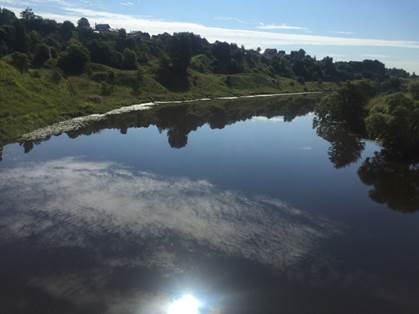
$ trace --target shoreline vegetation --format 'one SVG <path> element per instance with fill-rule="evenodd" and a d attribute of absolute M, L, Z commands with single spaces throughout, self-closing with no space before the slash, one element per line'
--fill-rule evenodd
<path fill-rule="evenodd" d="M 29 8 L 20 13 L 20 18 L 5 8 L 0 8 L 0 147 L 18 139 L 23 135 L 57 123 L 79 117 L 105 113 L 123 107 L 141 103 L 172 101 L 186 101 L 191 99 L 245 96 L 264 94 L 325 92 L 314 107 L 318 120 L 338 128 L 343 128 L 363 138 L 376 139 L 395 156 L 409 160 L 419 153 L 419 82 L 416 75 L 400 69 L 390 69 L 377 60 L 338 62 L 329 57 L 318 60 L 302 50 L 287 52 L 275 49 L 247 49 L 234 44 L 222 42 L 209 43 L 206 39 L 191 33 L 162 34 L 153 36 L 140 31 L 128 33 L 123 29 L 115 30 L 109 26 L 92 27 L 87 19 L 81 18 L 76 25 L 68 21 L 61 23 L 38 16 Z"/>
<path fill-rule="evenodd" d="M 319 96 L 323 92 L 298 92 L 296 93 L 268 94 L 253 95 L 207 98 L 173 101 L 159 101 L 137 104 L 129 106 L 125 106 L 100 114 L 93 114 L 59 122 L 49 126 L 22 135 L 17 141 L 24 142 L 30 141 L 32 142 L 41 141 L 49 138 L 52 136 L 57 136 L 64 133 L 76 131 L 93 123 L 124 114 L 134 113 L 138 111 L 148 110 L 159 107 L 181 104 L 187 104 L 191 103 L 198 106 L 200 103 L 207 102 L 211 105 L 214 103 L 222 101 L 227 101 L 252 99 L 265 98 L 287 97 L 285 101 L 290 101 L 289 97 L 303 96 Z"/>
<path fill-rule="evenodd" d="M 186 101 L 169 101 L 154 103 L 148 103 L 125 107 L 113 110 L 105 114 L 96 114 L 64 121 L 42 129 L 26 134 L 20 138 L 20 143 L 26 153 L 30 152 L 34 146 L 55 136 L 65 134 L 70 138 L 76 138 L 81 135 L 93 134 L 105 129 L 118 129 L 122 134 L 126 134 L 130 128 L 147 128 L 154 125 L 161 131 L 167 131 L 170 147 L 175 148 L 183 148 L 187 143 L 189 134 L 205 124 L 214 129 L 223 129 L 228 125 L 247 120 L 257 116 L 268 118 L 283 116 L 285 121 L 292 121 L 295 117 L 305 115 L 312 111 L 318 99 L 318 93 L 309 93 L 300 95 L 267 95 L 236 97 L 223 97 L 216 99 L 201 99 Z"/>

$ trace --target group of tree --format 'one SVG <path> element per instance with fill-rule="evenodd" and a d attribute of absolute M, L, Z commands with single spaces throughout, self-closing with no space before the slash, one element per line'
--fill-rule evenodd
<path fill-rule="evenodd" d="M 162 80 L 169 80 L 173 77 L 185 76 L 191 67 L 198 71 L 214 73 L 230 74 L 260 71 L 273 76 L 277 75 L 297 79 L 301 82 L 308 81 L 343 81 L 355 79 L 365 79 L 380 80 L 409 77 L 409 73 L 398 69 L 386 69 L 383 63 L 375 60 L 367 60 L 360 62 L 334 62 L 332 58 L 327 57 L 319 60 L 309 55 L 303 50 L 289 52 L 273 49 L 260 50 L 246 49 L 235 44 L 220 42 L 211 43 L 197 35 L 190 33 L 163 34 L 154 36 L 141 32 L 127 33 L 124 29 L 108 32 L 96 32 L 86 18 L 81 18 L 76 25 L 69 21 L 61 23 L 38 16 L 29 8 L 22 12 L 18 18 L 13 12 L 4 8 L 0 8 L 0 57 L 16 54 L 24 54 L 8 58 L 19 60 L 21 70 L 31 67 L 41 67 L 48 63 L 58 65 L 66 74 L 78 74 L 84 71 L 89 62 L 97 63 L 120 69 L 133 70 L 146 63 L 158 64 L 159 68 L 156 72 Z M 389 86 L 397 86 L 397 80 L 388 82 Z"/>
<path fill-rule="evenodd" d="M 325 97 L 317 106 L 317 123 L 320 127 L 321 133 L 329 134 L 322 129 L 329 130 L 323 126 L 332 126 L 333 129 L 344 128 L 348 134 L 353 133 L 359 137 L 370 138 L 379 141 L 387 151 L 388 155 L 405 160 L 419 160 L 419 82 L 412 81 L 406 91 L 387 94 L 380 94 L 372 104 L 370 100 L 380 92 L 380 85 L 376 82 L 363 80 L 345 83 L 339 90 Z"/>

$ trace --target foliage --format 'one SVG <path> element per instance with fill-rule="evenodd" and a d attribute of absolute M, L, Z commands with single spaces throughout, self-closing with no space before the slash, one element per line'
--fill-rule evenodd
<path fill-rule="evenodd" d="M 411 83 L 410 83 L 409 87 L 409 91 L 414 99 L 417 100 L 419 100 L 419 82 L 415 81 Z"/>
<path fill-rule="evenodd" d="M 91 28 L 90 25 L 89 21 L 86 18 L 82 17 L 82 18 L 78 20 L 77 27 L 79 30 L 82 29 L 89 29 Z"/>
<path fill-rule="evenodd" d="M 380 104 L 374 106 L 365 120 L 367 130 L 370 137 L 379 139 L 386 148 L 399 153 L 404 157 L 408 155 L 414 154 L 419 152 L 419 104 L 401 93 L 397 93 L 388 97 Z"/>
<path fill-rule="evenodd" d="M 64 21 L 60 28 L 59 32 L 62 37 L 64 41 L 66 41 L 70 40 L 76 28 L 75 28 L 74 24 L 69 21 Z"/>
<path fill-rule="evenodd" d="M 45 63 L 50 57 L 50 48 L 45 44 L 41 44 L 36 47 L 32 63 L 33 63 L 34 66 L 39 67 L 45 64 Z"/>
<path fill-rule="evenodd" d="M 382 63 L 376 60 L 367 60 L 356 62 L 336 62 L 330 57 L 318 60 L 301 49 L 288 53 L 278 49 L 255 50 L 224 42 L 211 43 L 197 35 L 190 33 L 164 34 L 153 36 L 143 32 L 127 33 L 124 29 L 103 33 L 95 32 L 86 18 L 81 18 L 75 27 L 71 22 L 58 23 L 38 16 L 30 9 L 25 10 L 18 19 L 12 11 L 0 8 L 0 57 L 22 72 L 18 78 L 13 71 L 7 71 L 1 75 L 12 75 L 14 80 L 6 80 L 8 89 L 1 90 L 6 94 L 14 96 L 3 99 L 4 104 L 12 114 L 23 121 L 28 112 L 37 118 L 31 127 L 53 121 L 87 112 L 78 108 L 85 100 L 98 94 L 103 94 L 102 101 L 90 105 L 89 112 L 94 108 L 113 108 L 123 103 L 137 103 L 139 98 L 147 100 L 151 97 L 178 99 L 216 96 L 245 95 L 257 93 L 293 92 L 306 90 L 333 89 L 339 84 L 344 85 L 341 90 L 328 96 L 318 109 L 320 118 L 327 122 L 347 124 L 353 133 L 364 133 L 366 116 L 375 114 L 379 115 L 370 119 L 371 125 L 382 115 L 399 116 L 392 112 L 377 112 L 368 109 L 368 101 L 375 92 L 392 92 L 405 91 L 407 83 L 412 76 L 400 69 L 386 69 Z M 39 104 L 52 104 L 47 116 L 41 119 L 38 107 L 28 104 L 30 97 L 39 99 Z M 37 67 L 37 80 L 24 73 L 31 67 Z M 66 110 L 56 109 L 60 100 L 69 104 Z M 410 90 L 412 96 L 416 97 L 415 89 L 412 84 Z M 409 124 L 413 117 L 404 117 Z M 30 93 L 21 86 L 29 86 Z M 63 77 L 62 73 L 75 76 Z M 19 95 L 31 95 L 24 99 Z M 411 129 L 405 135 L 414 133 Z M 358 154 L 354 150 L 353 159 Z M 359 81 L 347 84 L 351 80 Z M 336 147 L 345 146 L 338 143 Z"/>
<path fill-rule="evenodd" d="M 22 73 L 28 71 L 30 62 L 29 59 L 28 55 L 23 53 L 17 52 L 16 52 L 11 55 L 11 59 L 10 63 L 17 69 Z"/>
<path fill-rule="evenodd" d="M 47 44 L 51 49 L 53 56 L 62 55 L 69 46 L 69 41 L 77 39 L 80 45 L 89 50 L 92 62 L 109 66 L 119 69 L 137 69 L 137 63 L 149 66 L 163 84 L 177 88 L 181 85 L 181 89 L 190 88 L 187 77 L 190 66 L 201 73 L 231 74 L 258 73 L 265 75 L 290 78 L 303 83 L 312 81 L 335 82 L 358 79 L 367 79 L 386 82 L 382 88 L 390 88 L 394 91 L 399 89 L 398 81 L 389 79 L 396 78 L 409 79 L 409 73 L 399 69 L 385 69 L 385 65 L 376 60 L 366 60 L 358 62 L 335 62 L 329 57 L 319 60 L 309 55 L 302 49 L 288 53 L 275 49 L 257 50 L 249 49 L 225 42 L 216 42 L 212 44 L 200 36 L 190 33 L 163 34 L 154 36 L 141 32 L 127 33 L 124 29 L 102 33 L 94 32 L 86 17 L 79 20 L 76 27 L 69 21 L 59 23 L 36 15 L 29 7 L 28 8 L 21 13 L 22 18 L 18 19 L 12 12 L 6 9 L 0 9 L 0 55 L 16 52 L 35 53 L 35 47 Z M 175 83 L 176 75 L 182 75 L 182 84 Z"/>
<path fill-rule="evenodd" d="M 123 62 L 123 67 L 128 70 L 132 70 L 137 69 L 138 65 L 137 58 L 137 54 L 133 50 L 126 48 L 123 53 L 123 59 L 122 64 Z"/>
<path fill-rule="evenodd" d="M 88 50 L 80 44 L 76 42 L 74 42 L 69 45 L 65 51 L 60 54 L 58 61 L 58 66 L 67 74 L 79 74 L 83 72 L 90 59 L 90 56 Z"/>
<path fill-rule="evenodd" d="M 20 13 L 20 14 L 22 18 L 22 19 L 27 20 L 31 20 L 36 18 L 36 17 L 32 9 L 30 8 L 26 8 L 25 10 Z"/>
<path fill-rule="evenodd" d="M 355 132 L 363 133 L 364 127 L 364 119 L 367 113 L 367 106 L 368 102 L 375 93 L 375 89 L 373 85 L 367 81 L 359 81 L 357 82 L 351 82 L 347 83 L 335 93 L 331 94 L 324 98 L 317 108 L 317 114 L 321 120 L 326 120 L 345 123 L 347 126 Z"/>
<path fill-rule="evenodd" d="M 369 194 L 370 198 L 379 203 L 386 204 L 393 209 L 405 213 L 412 213 L 419 210 L 419 165 L 414 163 L 407 163 L 398 161 L 393 159 L 384 152 L 376 153 L 374 157 L 367 159 L 358 170 L 358 174 L 363 183 L 373 187 Z"/>

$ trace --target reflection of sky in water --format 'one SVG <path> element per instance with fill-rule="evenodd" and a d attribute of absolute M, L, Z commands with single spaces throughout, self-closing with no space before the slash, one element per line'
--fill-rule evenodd
<path fill-rule="evenodd" d="M 0 236 L 3 243 L 21 243 L 25 240 L 34 250 L 89 250 L 101 255 L 100 266 L 84 279 L 82 269 L 72 273 L 57 275 L 52 272 L 45 276 L 32 278 L 30 283 L 55 296 L 68 298 L 77 303 L 92 302 L 96 296 L 90 294 L 89 287 L 94 284 L 107 285 L 113 271 L 120 268 L 145 267 L 163 271 L 167 274 L 186 271 L 192 264 L 184 262 L 183 254 L 211 254 L 241 258 L 272 266 L 280 271 L 292 268 L 305 259 L 315 254 L 320 242 L 335 232 L 334 224 L 318 217 L 313 217 L 276 199 L 260 197 L 249 198 L 238 192 L 222 190 L 205 181 L 193 181 L 189 179 L 163 177 L 144 172 L 136 172 L 114 163 L 102 162 L 90 162 L 68 158 L 59 160 L 26 164 L 3 170 L 0 191 L 2 198 L 2 209 L 0 227 Z M 118 313 L 129 308 L 138 307 L 149 309 L 145 313 L 164 313 L 170 298 L 168 295 L 135 290 L 119 294 L 114 291 L 107 298 L 109 303 L 107 313 Z"/>
<path fill-rule="evenodd" d="M 253 305 L 257 308 L 273 304 L 272 308 L 259 311 L 266 313 L 278 313 L 274 307 L 291 303 L 298 308 L 301 297 L 307 301 L 301 312 L 309 311 L 322 300 L 327 308 L 346 309 L 348 313 L 363 312 L 397 313 L 402 309 L 417 309 L 417 285 L 405 283 L 417 277 L 417 233 L 419 221 L 413 215 L 400 215 L 371 200 L 368 195 L 370 187 L 363 185 L 357 174 L 360 163 L 378 147 L 369 141 L 360 161 L 337 170 L 329 160 L 328 152 L 330 144 L 316 135 L 312 128 L 312 116 L 304 116 L 289 123 L 280 118 L 256 118 L 215 131 L 205 125 L 190 133 L 187 147 L 171 149 L 166 132 L 160 133 L 154 126 L 143 129 L 129 129 L 126 136 L 116 130 L 103 130 L 98 134 L 70 139 L 65 135 L 43 142 L 26 156 L 16 144 L 6 147 L 5 160 L 0 163 L 0 250 L 0 280 L 8 284 L 0 287 L 0 295 L 25 295 L 24 299 L 44 293 L 63 304 L 68 300 L 74 306 L 63 312 L 61 306 L 56 313 L 134 313 L 166 313 L 170 305 L 189 293 L 204 303 L 203 313 L 242 313 L 235 307 Z M 227 311 L 221 305 L 231 299 L 240 300 Z M 370 305 L 370 311 L 350 307 L 355 304 Z M 12 297 L 7 299 L 12 305 L 20 303 Z M 21 290 L 26 285 L 40 290 Z M 395 274 L 395 265 L 403 265 Z"/>
<path fill-rule="evenodd" d="M 237 192 L 221 190 L 205 181 L 194 181 L 184 178 L 164 178 L 148 173 L 131 171 L 111 163 L 87 162 L 71 159 L 53 161 L 31 164 L 2 171 L 1 192 L 4 206 L 10 208 L 2 222 L 2 237 L 27 237 L 37 233 L 53 245 L 88 245 L 88 239 L 79 231 L 86 230 L 99 236 L 103 233 L 113 233 L 124 234 L 128 238 L 133 234 L 142 238 L 157 237 L 166 232 L 172 232 L 192 241 L 227 254 L 238 255 L 280 267 L 291 264 L 308 254 L 318 241 L 324 237 L 326 228 L 330 232 L 332 225 L 318 218 L 314 219 L 299 210 L 291 207 L 279 200 L 270 198 L 249 198 Z M 67 228 L 50 228 L 57 223 L 61 226 L 65 224 Z M 156 259 L 152 262 L 166 262 L 166 259 Z"/>

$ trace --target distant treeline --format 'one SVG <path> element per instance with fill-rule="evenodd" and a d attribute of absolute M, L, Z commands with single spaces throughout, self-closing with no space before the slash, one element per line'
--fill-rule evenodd
<path fill-rule="evenodd" d="M 302 81 L 319 81 L 336 82 L 359 79 L 378 80 L 382 81 L 394 78 L 410 78 L 410 73 L 400 69 L 386 69 L 384 64 L 376 60 L 365 60 L 361 62 L 335 62 L 329 57 L 319 60 L 309 55 L 302 49 L 288 53 L 274 49 L 266 49 L 263 53 L 260 49 L 254 50 L 223 42 L 209 43 L 206 39 L 191 33 L 176 33 L 172 35 L 166 33 L 155 36 L 142 32 L 127 33 L 124 29 L 113 30 L 107 25 L 92 27 L 86 18 L 81 18 L 76 25 L 68 21 L 61 23 L 35 15 L 29 7 L 17 17 L 12 11 L 2 8 L 0 12 L 0 57 L 7 56 L 10 62 L 23 72 L 30 67 L 41 67 L 46 65 L 57 66 L 66 74 L 82 74 L 90 62 L 101 64 L 120 69 L 133 70 L 145 65 L 154 65 L 157 78 L 163 81 L 185 74 L 189 68 L 205 73 L 235 74 L 240 73 L 259 72 L 274 76 L 281 76 Z"/>

